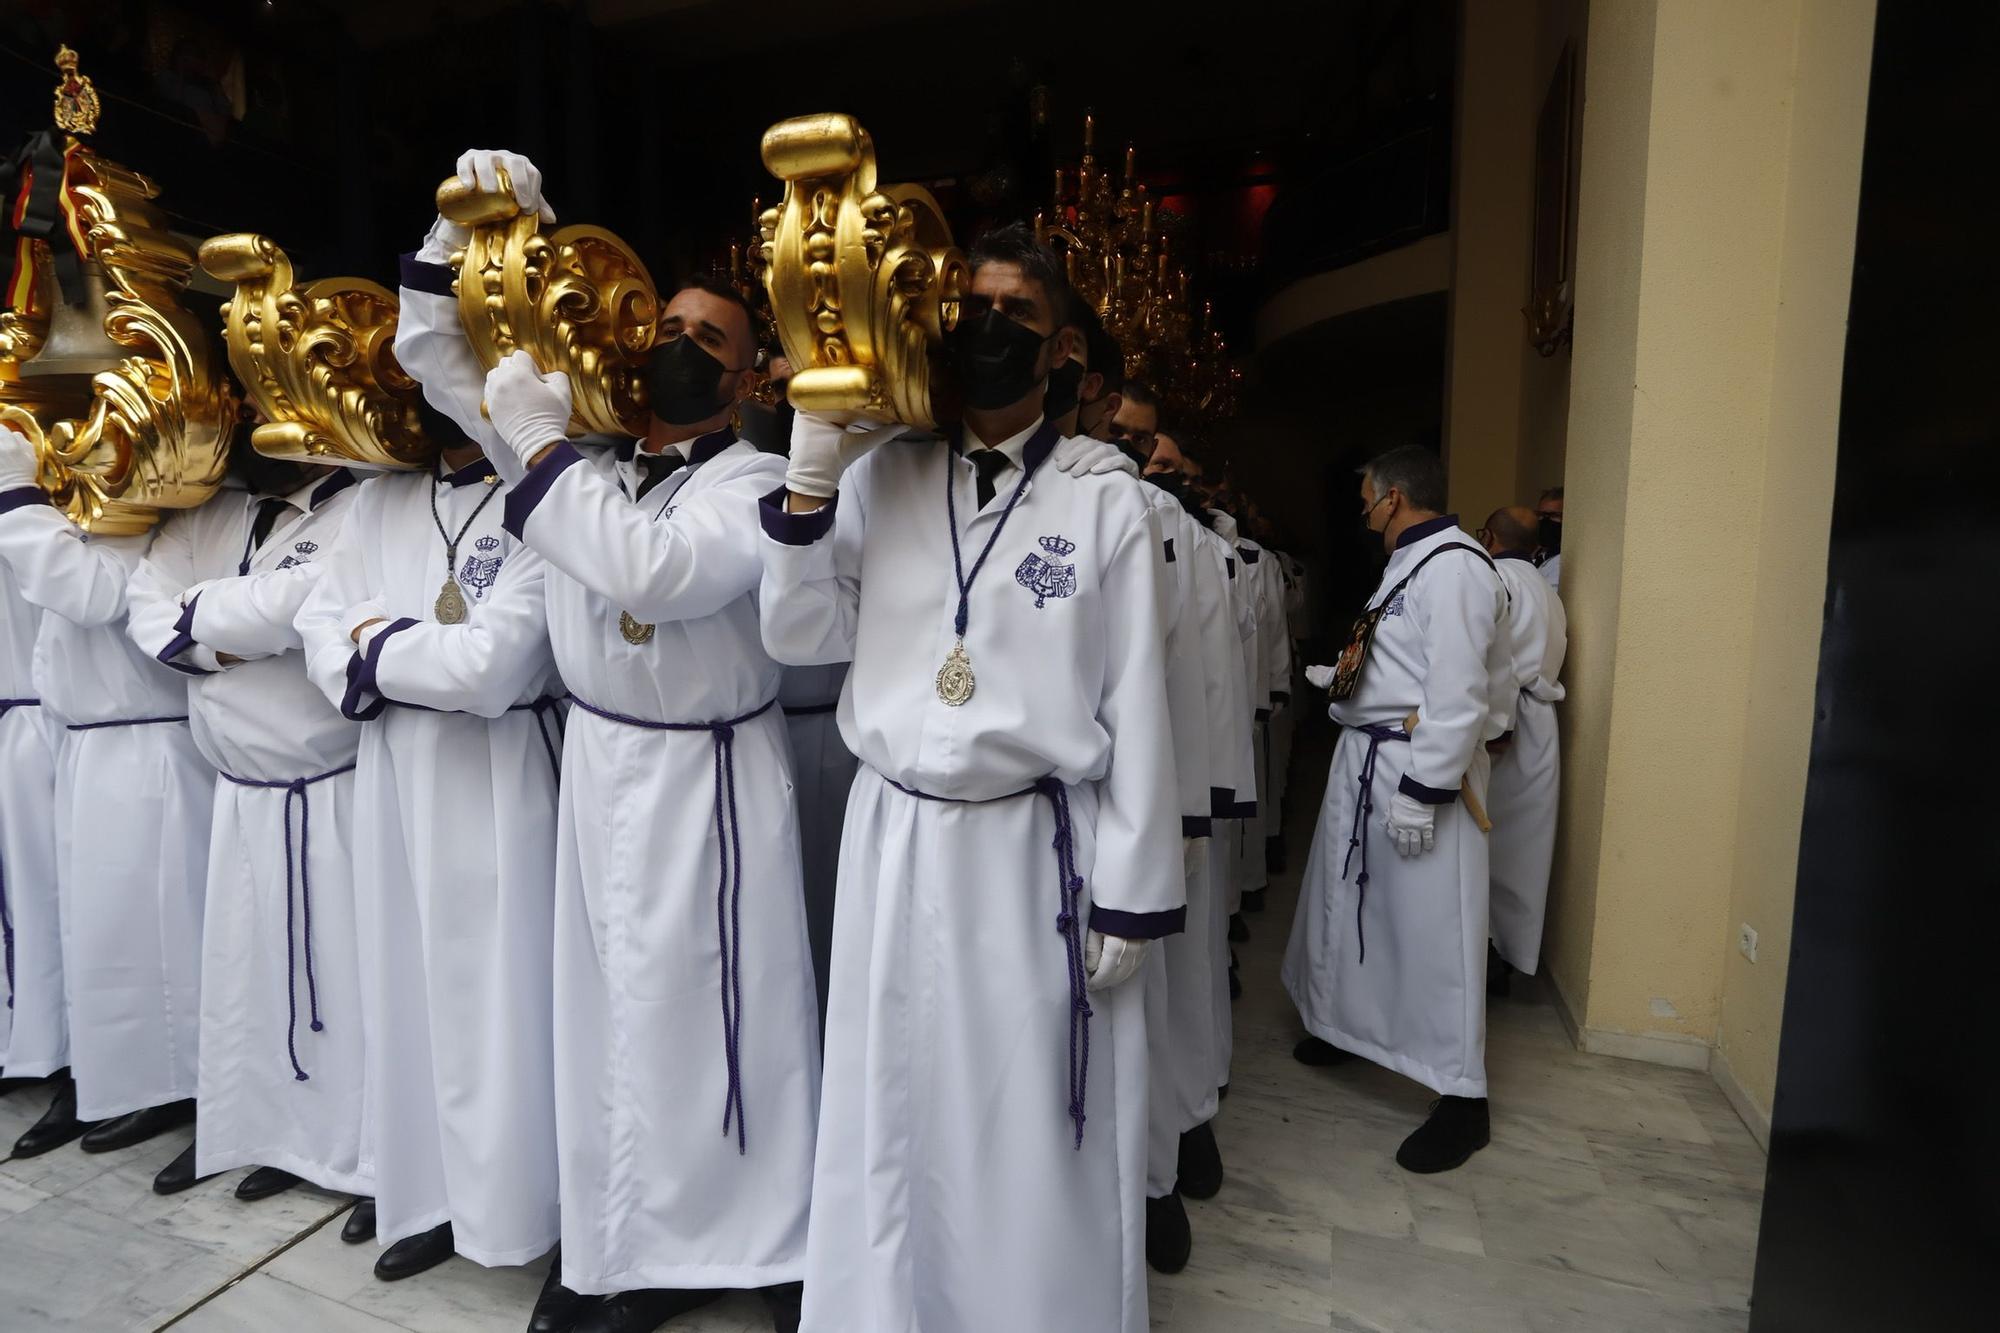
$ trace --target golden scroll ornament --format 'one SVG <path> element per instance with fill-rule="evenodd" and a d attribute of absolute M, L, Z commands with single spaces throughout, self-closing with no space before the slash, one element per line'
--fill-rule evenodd
<path fill-rule="evenodd" d="M 236 291 L 223 308 L 223 334 L 232 370 L 265 420 L 253 431 L 252 447 L 265 456 L 297 462 L 381 470 L 410 470 L 430 467 L 438 448 L 424 435 L 417 408 L 421 390 L 396 360 L 393 344 L 399 310 L 396 295 L 375 283 L 352 277 L 332 277 L 299 286 L 287 254 L 266 236 L 235 232 L 210 239 L 199 249 L 200 264 L 215 278 L 235 284 Z"/>
<path fill-rule="evenodd" d="M 955 326 L 970 272 L 934 197 L 916 184 L 878 185 L 874 148 L 867 130 L 846 114 L 821 114 L 785 120 L 767 130 L 761 146 L 765 166 L 786 184 L 781 203 L 761 215 L 759 259 L 779 337 L 794 372 L 788 396 L 796 408 L 844 423 L 866 420 L 931 429 L 954 413 L 941 353 L 943 337 Z"/>
<path fill-rule="evenodd" d="M 662 304 L 652 278 L 634 250 L 613 232 L 594 226 L 570 224 L 545 231 L 537 211 L 521 211 L 504 168 L 496 192 L 486 193 L 454 176 L 438 187 L 439 213 L 471 231 L 466 247 L 451 257 L 462 325 L 481 365 L 489 370 L 517 347 L 528 350 L 542 373 L 563 372 L 569 376 L 573 396 L 572 433 L 598 432 L 643 437 L 651 424 L 643 370 L 656 336 Z"/>

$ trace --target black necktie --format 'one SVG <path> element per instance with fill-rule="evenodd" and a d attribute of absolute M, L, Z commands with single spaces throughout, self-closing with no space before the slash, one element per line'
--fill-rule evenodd
<path fill-rule="evenodd" d="M 995 477 L 1012 461 L 1000 449 L 982 448 L 967 455 L 977 471 L 977 503 L 982 510 L 996 495 Z"/>
<path fill-rule="evenodd" d="M 247 575 L 253 553 L 261 548 L 289 504 L 284 498 L 268 497 L 261 500 L 254 518 L 252 530 L 239 567 L 239 574 Z"/>
<path fill-rule="evenodd" d="M 656 453 L 639 452 L 634 456 L 643 476 L 637 494 L 637 499 L 644 499 L 648 492 L 669 476 L 684 466 L 686 461 L 678 451 L 669 449 Z"/>

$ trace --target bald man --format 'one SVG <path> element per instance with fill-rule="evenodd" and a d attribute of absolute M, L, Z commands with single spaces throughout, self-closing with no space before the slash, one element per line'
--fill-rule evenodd
<path fill-rule="evenodd" d="M 1489 840 L 1490 882 L 1489 928 L 1497 952 L 1507 964 L 1527 974 L 1537 970 L 1557 814 L 1559 782 L 1558 732 L 1554 704 L 1565 696 L 1558 679 L 1566 649 L 1566 614 L 1555 590 L 1531 561 L 1538 542 L 1536 511 L 1518 506 L 1494 511 L 1478 535 L 1493 561 L 1510 598 L 1500 629 L 1502 651 L 1492 684 L 1494 716 L 1503 719 L 1507 734 L 1494 743 L 1488 805 L 1493 827 Z"/>

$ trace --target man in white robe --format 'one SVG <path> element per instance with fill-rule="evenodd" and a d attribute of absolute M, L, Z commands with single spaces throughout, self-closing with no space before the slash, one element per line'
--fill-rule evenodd
<path fill-rule="evenodd" d="M 1435 454 L 1411 445 L 1385 453 L 1362 470 L 1363 519 L 1391 556 L 1371 604 L 1381 612 L 1355 690 L 1329 710 L 1341 727 L 1282 975 L 1309 1034 L 1294 1053 L 1304 1063 L 1330 1066 L 1357 1054 L 1427 1085 L 1440 1094 L 1428 1120 L 1402 1143 L 1396 1158 L 1408 1171 L 1430 1173 L 1458 1167 L 1489 1140 L 1484 1044 L 1488 847 L 1469 809 L 1486 795 L 1492 680 L 1504 650 L 1498 628 L 1507 598 L 1489 557 L 1446 515 L 1444 469 Z M 1328 675 L 1317 667 L 1308 679 L 1322 686 Z"/>
<path fill-rule="evenodd" d="M 1161 537 L 1135 480 L 1091 471 L 1099 444 L 1063 440 L 1041 417 L 1045 380 L 1072 340 L 1057 327 L 1067 292 L 1059 266 L 1023 226 L 991 232 L 971 250 L 972 284 L 951 346 L 968 389 L 964 428 L 952 442 L 897 438 L 898 429 L 847 431 L 800 415 L 785 483 L 764 498 L 763 636 L 783 662 L 853 660 L 838 718 L 860 760 L 843 845 L 803 1326 L 818 1333 L 1081 1329 L 1136 1333 L 1147 1326 L 1143 1237 L 1147 1063 L 1141 988 L 1127 985 L 1153 940 L 1181 929 L 1186 911 L 1160 622 Z"/>
<path fill-rule="evenodd" d="M 363 1031 L 353 893 L 352 838 L 353 772 L 359 733 L 308 681 L 295 617 L 320 570 L 316 557 L 336 541 L 353 495 L 353 474 L 326 468 L 302 468 L 255 456 L 245 438 L 237 443 L 239 469 L 251 486 L 231 484 L 207 504 L 168 516 L 131 579 L 129 633 L 142 652 L 187 675 L 194 740 L 217 774 L 204 921 L 197 1141 L 156 1176 L 155 1192 L 173 1194 L 222 1171 L 253 1165 L 234 1193 L 243 1201 L 265 1198 L 305 1181 L 326 1190 L 367 1196 L 373 1192 L 372 1150 L 364 1138 Z"/>
<path fill-rule="evenodd" d="M 1536 506 L 1537 524 L 1537 548 L 1535 557 L 1541 575 L 1553 590 L 1560 590 L 1562 530 L 1564 507 L 1564 488 L 1559 486 L 1543 491 Z"/>
<path fill-rule="evenodd" d="M 559 1240 L 552 1004 L 553 874 L 562 687 L 548 646 L 541 557 L 503 528 L 504 484 L 463 422 L 478 420 L 477 371 L 460 331 L 447 257 L 467 236 L 440 218 L 419 250 L 403 260 L 396 356 L 425 389 L 425 429 L 444 449 L 433 470 L 380 475 L 364 484 L 298 622 L 312 679 L 346 716 L 364 721 L 355 777 L 355 868 L 369 1034 L 367 1079 L 377 1174 L 377 1277 L 397 1281 L 459 1254 L 489 1267 L 528 1264 Z M 535 1317 L 561 1317 L 572 1301 L 552 1272 Z M 471 377 L 470 401 L 452 392 Z"/>
<path fill-rule="evenodd" d="M 7 775 L 0 787 L 0 929 L 5 931 L 5 1010 L 0 1012 L 0 1066 L 6 1086 L 18 1087 L 63 1072 L 57 1091 L 73 1110 L 74 1093 L 67 1076 L 68 1040 L 62 985 L 60 925 L 53 824 L 56 740 L 38 696 L 32 664 L 43 611 L 25 598 L 10 565 L 0 560 L 0 773 Z M 48 1136 L 29 1143 L 31 1149 Z"/>
<path fill-rule="evenodd" d="M 1496 682 L 1495 707 L 1506 711 L 1498 723 L 1506 737 L 1493 745 L 1488 809 L 1493 826 L 1489 839 L 1491 936 L 1504 967 L 1532 975 L 1538 968 L 1558 808 L 1560 761 L 1555 704 L 1565 697 L 1558 679 L 1566 651 L 1566 616 L 1558 594 L 1533 566 L 1531 554 L 1536 538 L 1534 511 L 1518 507 L 1494 512 L 1481 535 L 1510 598 L 1501 633 L 1505 649 L 1502 674 Z"/>
<path fill-rule="evenodd" d="M 71 524 L 36 485 L 34 448 L 15 431 L 0 429 L 0 552 L 25 600 L 42 610 L 35 660 L 35 697 L 66 733 L 59 752 L 54 827 L 75 1118 L 103 1122 L 82 1136 L 85 1151 L 112 1151 L 192 1121 L 196 1088 L 202 911 L 215 773 L 193 744 L 184 678 L 139 651 L 126 635 L 127 583 L 153 535 L 92 539 Z"/>
<path fill-rule="evenodd" d="M 547 560 L 550 637 L 571 696 L 557 862 L 557 1067 L 565 1284 L 606 1299 L 576 1326 L 583 1333 L 648 1329 L 729 1289 L 762 1290 L 779 1333 L 797 1328 L 818 1099 L 817 1010 L 802 891 L 789 739 L 776 702 L 781 668 L 763 648 L 755 595 L 762 573 L 756 522 L 759 497 L 781 483 L 786 461 L 737 438 L 729 418 L 755 384 L 753 314 L 728 286 L 704 278 L 686 285 L 667 303 L 646 373 L 653 421 L 648 437 L 588 458 L 563 439 L 572 407 L 567 376 L 541 374 L 524 352 L 507 357 L 485 379 L 485 402 L 496 433 L 524 475 L 507 501 L 507 526 Z"/>

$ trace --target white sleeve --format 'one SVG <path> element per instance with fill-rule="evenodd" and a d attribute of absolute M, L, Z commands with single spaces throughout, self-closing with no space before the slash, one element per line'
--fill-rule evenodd
<path fill-rule="evenodd" d="M 0 491 L 0 559 L 10 565 L 25 601 L 88 629 L 113 623 L 126 613 L 129 575 L 148 545 L 146 539 L 90 540 L 50 503 L 48 495 L 37 487 L 21 487 Z"/>
<path fill-rule="evenodd" d="M 497 719 L 518 703 L 529 686 L 552 669 L 554 655 L 548 638 L 544 594 L 546 564 L 534 550 L 523 547 L 512 552 L 482 601 L 476 619 L 452 626 L 403 616 L 376 630 L 350 666 L 341 711 L 351 717 L 374 717 L 388 701 Z"/>
<path fill-rule="evenodd" d="M 867 457 L 845 475 L 840 493 L 817 511 L 793 514 L 785 510 L 786 490 L 782 485 L 760 499 L 757 512 L 763 570 L 759 591 L 761 627 L 766 650 L 781 664 L 803 666 L 852 660 L 858 623 L 862 539 L 865 528 Z"/>
<path fill-rule="evenodd" d="M 189 632 L 198 645 L 245 659 L 269 657 L 304 646 L 296 624 L 297 613 L 323 572 L 320 564 L 309 562 L 255 574 L 209 581 L 199 585 L 189 600 Z"/>
<path fill-rule="evenodd" d="M 128 636 L 145 655 L 187 675 L 205 675 L 224 669 L 213 646 L 201 643 L 188 633 L 190 591 L 196 584 L 191 529 L 196 525 L 195 510 L 169 516 L 159 528 L 145 556 L 132 571 L 128 584 Z"/>
<path fill-rule="evenodd" d="M 1112 739 L 1109 767 L 1098 784 L 1095 861 L 1091 877 L 1092 927 L 1106 935 L 1153 939 L 1185 928 L 1186 882 L 1180 852 L 1180 813 L 1168 708 L 1158 581 L 1165 574 L 1151 508 L 1121 540 L 1106 565 L 1103 586 L 1106 642 L 1105 679 L 1097 717 Z"/>
<path fill-rule="evenodd" d="M 379 514 L 373 485 L 363 485 L 350 505 L 336 539 L 325 544 L 315 565 L 321 571 L 302 601 L 294 623 L 305 652 L 308 677 L 335 707 L 341 707 L 348 693 L 349 673 L 359 656 L 350 632 L 358 622 L 387 615 L 374 599 L 380 594 L 369 574 L 369 553 L 379 549 Z"/>
<path fill-rule="evenodd" d="M 1276 703 L 1288 702 L 1291 688 L 1291 652 L 1288 615 L 1285 604 L 1284 577 L 1275 557 L 1268 552 L 1260 567 L 1266 571 L 1263 578 L 1264 610 L 1261 620 L 1260 660 L 1264 667 L 1263 692 Z"/>
<path fill-rule="evenodd" d="M 456 297 L 450 293 L 455 274 L 447 265 L 428 263 L 411 254 L 401 260 L 400 310 L 394 345 L 396 360 L 421 385 L 426 402 L 449 417 L 489 457 L 505 446 L 482 410 L 485 374 L 461 325 Z"/>
<path fill-rule="evenodd" d="M 1485 561 L 1468 552 L 1449 552 L 1430 563 L 1410 584 L 1406 595 L 1422 637 L 1426 666 L 1418 725 L 1412 737 L 1410 762 L 1398 790 L 1428 804 L 1443 804 L 1455 800 L 1475 750 L 1487 737 L 1492 685 L 1488 665 L 1504 604 L 1504 590 Z"/>
<path fill-rule="evenodd" d="M 754 525 L 760 496 L 783 482 L 783 461 L 774 456 L 759 455 L 750 466 L 679 504 L 671 521 L 655 521 L 647 508 L 631 503 L 611 480 L 587 464 L 572 446 L 560 443 L 535 465 L 506 498 L 505 526 L 555 567 L 644 622 L 703 619 L 757 588 L 764 569 Z"/>

